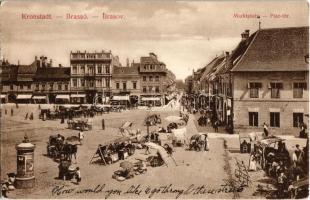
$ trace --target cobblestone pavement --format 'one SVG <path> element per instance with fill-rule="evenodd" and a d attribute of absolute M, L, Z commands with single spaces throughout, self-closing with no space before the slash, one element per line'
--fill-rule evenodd
<path fill-rule="evenodd" d="M 8 194 L 10 198 L 99 198 L 105 198 L 109 189 L 113 189 L 122 191 L 121 195 L 116 194 L 108 196 L 108 198 L 149 198 L 150 195 L 145 193 L 147 186 L 156 189 L 166 187 L 171 187 L 175 192 L 154 194 L 151 198 L 176 198 L 176 191 L 179 190 L 192 190 L 187 194 L 183 194 L 178 198 L 230 198 L 234 195 L 231 193 L 220 192 L 212 194 L 207 192 L 219 189 L 223 183 L 223 179 L 227 179 L 227 174 L 224 168 L 225 163 L 223 157 L 224 153 L 223 140 L 218 138 L 210 139 L 210 151 L 204 152 L 187 151 L 184 147 L 176 147 L 174 157 L 178 166 L 167 167 L 163 166 L 155 168 L 149 167 L 147 173 L 122 182 L 112 179 L 113 172 L 119 169 L 119 162 L 106 166 L 95 164 L 88 164 L 91 158 L 99 144 L 119 136 L 119 132 L 118 127 L 127 120 L 134 122 L 133 129 L 140 129 L 146 131 L 143 121 L 148 113 L 159 113 L 162 119 L 172 115 L 176 116 L 180 113 L 176 110 L 167 112 L 157 111 L 149 111 L 141 109 L 116 113 L 112 113 L 101 116 L 97 116 L 93 119 L 94 129 L 91 131 L 85 131 L 85 138 L 82 146 L 78 146 L 78 156 L 75 164 L 81 168 L 82 180 L 79 186 L 72 182 L 55 179 L 58 174 L 58 164 L 51 159 L 45 156 L 46 150 L 46 143 L 50 135 L 60 133 L 66 137 L 74 135 L 77 135 L 78 131 L 71 130 L 66 128 L 67 124 L 60 124 L 60 120 L 50 121 L 43 121 L 36 119 L 34 121 L 24 120 L 25 113 L 31 111 L 37 112 L 34 107 L 28 106 L 20 106 L 15 116 L 2 118 L 1 154 L 2 158 L 1 163 L 2 168 L 1 175 L 3 178 L 9 172 L 15 172 L 16 168 L 16 155 L 15 144 L 20 143 L 26 132 L 30 139 L 36 145 L 35 156 L 35 165 L 36 187 L 32 189 L 12 191 Z M 194 122 L 194 118 L 191 114 L 187 127 L 188 137 L 198 132 Z M 101 184 L 105 184 L 104 192 L 95 193 L 91 192 L 87 193 L 78 193 L 77 191 L 93 188 Z M 58 195 L 52 192 L 56 187 L 65 187 L 62 189 L 72 189 L 74 193 L 65 193 Z M 144 150 L 137 150 L 134 156 L 130 157 L 126 160 L 135 162 L 137 158 L 145 157 Z M 125 192 L 132 186 L 138 186 L 144 191 L 139 195 L 133 194 Z M 100 122 L 103 117 L 106 121 L 106 130 L 100 130 Z M 200 192 L 194 193 L 194 188 L 197 192 L 200 187 Z M 167 126 L 167 122 L 163 122 L 163 126 Z M 150 127 L 154 130 L 158 127 Z"/>

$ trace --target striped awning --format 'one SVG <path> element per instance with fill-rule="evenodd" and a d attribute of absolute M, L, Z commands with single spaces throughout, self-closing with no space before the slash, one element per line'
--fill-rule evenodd
<path fill-rule="evenodd" d="M 58 95 L 57 94 L 56 99 L 68 99 L 69 101 L 70 97 L 69 95 Z"/>
<path fill-rule="evenodd" d="M 33 96 L 32 99 L 46 99 L 46 96 Z"/>
<path fill-rule="evenodd" d="M 30 94 L 19 94 L 17 97 L 17 99 L 31 99 L 32 95 Z"/>
<path fill-rule="evenodd" d="M 85 98 L 86 96 L 86 94 L 71 94 L 71 98 Z"/>
<path fill-rule="evenodd" d="M 158 97 L 142 97 L 141 100 L 144 101 L 160 101 L 160 98 Z"/>
<path fill-rule="evenodd" d="M 112 100 L 118 100 L 116 101 L 124 100 L 128 100 L 129 102 L 129 96 L 114 96 L 113 95 Z"/>

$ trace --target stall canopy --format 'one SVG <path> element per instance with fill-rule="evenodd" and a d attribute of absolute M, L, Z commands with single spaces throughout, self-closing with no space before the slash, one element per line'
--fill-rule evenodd
<path fill-rule="evenodd" d="M 70 99 L 69 95 L 58 95 L 57 94 L 56 99 L 68 99 L 69 100 Z"/>
<path fill-rule="evenodd" d="M 141 100 L 144 101 L 160 101 L 160 97 L 142 97 Z"/>
<path fill-rule="evenodd" d="M 84 94 L 71 94 L 71 98 L 84 98 L 87 96 Z"/>
<path fill-rule="evenodd" d="M 17 99 L 31 99 L 32 95 L 30 94 L 19 94 L 17 97 Z"/>
<path fill-rule="evenodd" d="M 0 95 L 1 99 L 6 98 L 6 95 L 2 94 Z"/>
<path fill-rule="evenodd" d="M 32 99 L 46 99 L 46 96 L 33 96 Z"/>
<path fill-rule="evenodd" d="M 113 95 L 112 100 L 118 100 L 116 101 L 125 100 L 129 101 L 129 96 L 114 96 Z"/>

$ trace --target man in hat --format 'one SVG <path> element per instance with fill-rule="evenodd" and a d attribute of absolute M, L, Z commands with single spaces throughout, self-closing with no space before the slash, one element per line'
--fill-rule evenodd
<path fill-rule="evenodd" d="M 77 183 L 78 185 L 81 181 L 81 175 L 80 168 L 78 167 L 76 167 L 75 177 L 77 181 Z"/>

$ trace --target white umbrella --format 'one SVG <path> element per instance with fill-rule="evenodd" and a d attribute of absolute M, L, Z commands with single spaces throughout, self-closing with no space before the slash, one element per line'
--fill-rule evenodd
<path fill-rule="evenodd" d="M 181 117 L 177 116 L 169 116 L 165 118 L 167 121 L 172 122 L 176 122 L 182 119 Z"/>

